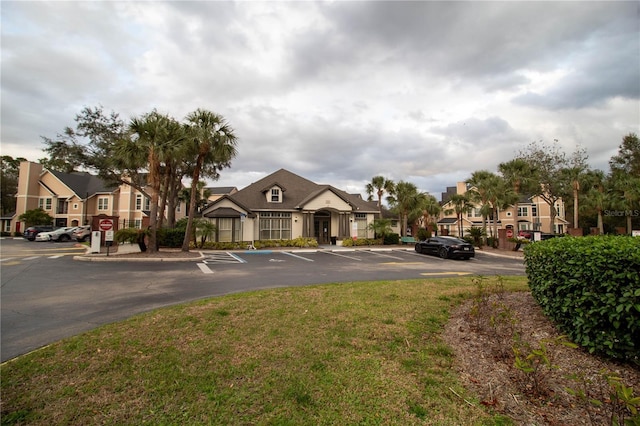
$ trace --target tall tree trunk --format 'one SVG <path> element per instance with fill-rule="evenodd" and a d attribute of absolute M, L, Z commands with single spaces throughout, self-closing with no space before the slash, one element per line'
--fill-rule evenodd
<path fill-rule="evenodd" d="M 194 168 L 191 185 L 189 210 L 187 224 L 185 232 L 185 236 L 183 241 L 182 250 L 184 252 L 188 252 L 189 248 L 190 238 L 192 230 L 194 217 L 195 217 L 196 201 L 197 185 L 199 181 L 200 171 L 204 160 L 204 156 L 199 155 L 196 161 L 196 164 Z"/>
<path fill-rule="evenodd" d="M 148 251 L 151 253 L 157 252 L 157 222 L 158 208 L 159 186 L 160 185 L 159 178 L 158 161 L 154 149 L 152 148 L 149 154 L 149 172 L 148 181 L 150 189 L 150 205 L 149 226 L 150 230 Z"/>
<path fill-rule="evenodd" d="M 579 205 L 578 207 L 579 199 L 578 195 L 579 191 L 579 183 L 576 179 L 573 183 L 574 208 L 574 215 L 573 227 L 575 228 L 579 228 Z"/>

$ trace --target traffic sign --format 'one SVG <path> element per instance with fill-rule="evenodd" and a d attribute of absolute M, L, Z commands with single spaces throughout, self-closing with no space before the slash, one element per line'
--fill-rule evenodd
<path fill-rule="evenodd" d="M 112 219 L 101 219 L 99 222 L 99 229 L 102 231 L 108 231 L 113 229 L 113 223 Z"/>

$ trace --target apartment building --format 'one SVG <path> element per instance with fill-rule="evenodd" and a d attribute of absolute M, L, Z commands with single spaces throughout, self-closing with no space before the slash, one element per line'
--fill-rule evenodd
<path fill-rule="evenodd" d="M 498 229 L 512 229 L 516 233 L 521 230 L 527 230 L 549 232 L 551 223 L 550 206 L 539 196 L 531 196 L 523 195 L 517 203 L 502 210 L 498 210 L 497 219 Z M 447 187 L 446 192 L 442 193 L 442 212 L 437 223 L 440 234 L 458 236 L 458 218 L 452 210 L 455 209 L 450 200 L 453 194 L 464 194 L 473 188 L 465 182 L 458 182 L 455 186 Z M 472 226 L 482 227 L 482 216 L 479 205 L 475 205 L 471 210 L 463 214 L 462 221 L 463 234 L 466 235 Z M 555 205 L 556 215 L 553 229 L 554 233 L 566 233 L 568 224 L 565 218 L 565 208 L 564 203 L 561 198 Z M 493 218 L 488 218 L 488 226 L 494 226 Z"/>
<path fill-rule="evenodd" d="M 24 232 L 25 224 L 18 219 L 20 215 L 29 210 L 41 208 L 54 218 L 54 226 L 75 226 L 91 224 L 94 216 L 104 215 L 118 218 L 118 229 L 128 227 L 142 228 L 149 218 L 149 199 L 139 191 L 126 184 L 115 186 L 108 184 L 97 176 L 85 172 L 65 173 L 48 170 L 38 163 L 26 161 L 20 164 L 16 211 L 9 225 L 10 232 Z M 185 217 L 187 212 L 183 202 L 176 207 L 176 220 Z"/>

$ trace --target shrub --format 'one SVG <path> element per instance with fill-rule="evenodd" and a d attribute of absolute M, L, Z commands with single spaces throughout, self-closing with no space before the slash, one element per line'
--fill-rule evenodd
<path fill-rule="evenodd" d="M 181 247 L 184 240 L 185 233 L 185 229 L 175 228 L 163 228 L 158 230 L 157 236 L 158 240 L 160 246 L 164 247 L 175 248 Z"/>
<path fill-rule="evenodd" d="M 417 237 L 419 241 L 422 241 L 427 239 L 431 237 L 431 233 L 428 229 L 424 228 L 419 228 L 417 233 Z"/>
<path fill-rule="evenodd" d="M 487 236 L 483 228 L 474 226 L 469 229 L 469 237 L 465 236 L 465 240 L 474 245 L 480 248 L 483 246 L 483 237 Z"/>
<path fill-rule="evenodd" d="M 400 235 L 396 233 L 392 233 L 384 236 L 383 243 L 385 245 L 395 245 L 399 244 L 400 240 Z"/>
<path fill-rule="evenodd" d="M 547 315 L 575 342 L 586 348 L 591 353 L 600 353 L 612 358 L 624 359 L 640 365 L 640 342 L 637 338 L 640 333 L 640 238 L 623 236 L 591 236 L 556 238 L 527 245 L 524 249 L 526 270 L 532 294 Z"/>
<path fill-rule="evenodd" d="M 350 237 L 342 240 L 342 246 L 347 247 L 357 246 L 361 246 L 380 245 L 383 241 L 379 239 L 374 239 L 360 238 L 354 239 Z M 386 240 L 389 235 L 387 235 L 384 240 L 386 245 Z M 398 235 L 396 234 L 390 234 L 393 235 Z"/>
<path fill-rule="evenodd" d="M 136 243 L 138 240 L 138 236 L 140 232 L 145 232 L 135 228 L 124 228 L 116 231 L 114 237 L 116 243 L 125 243 L 123 242 Z"/>

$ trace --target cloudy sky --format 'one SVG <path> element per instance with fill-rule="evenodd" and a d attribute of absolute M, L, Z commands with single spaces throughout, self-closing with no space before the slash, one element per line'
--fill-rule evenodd
<path fill-rule="evenodd" d="M 533 140 L 551 143 L 556 138 L 568 154 L 578 145 L 587 149 L 590 166 L 606 170 L 625 133 L 640 131 L 640 19 L 638 2 L 417 2 L 353 1 L 315 2 L 139 1 L 1 2 L 1 154 L 35 161 L 44 156 L 41 136 L 56 137 L 84 107 L 100 105 L 127 120 L 155 109 L 179 119 L 200 107 L 224 115 L 239 137 L 238 156 L 214 185 L 243 187 L 282 167 L 320 184 L 330 184 L 353 193 L 364 193 L 364 186 L 374 175 L 411 182 L 438 197 L 446 186 L 468 178 L 473 170 L 494 170 Z"/>

